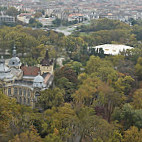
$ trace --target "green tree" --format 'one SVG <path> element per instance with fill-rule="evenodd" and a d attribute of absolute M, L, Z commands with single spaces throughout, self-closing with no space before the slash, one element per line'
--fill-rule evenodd
<path fill-rule="evenodd" d="M 64 77 L 68 79 L 70 83 L 71 82 L 75 84 L 77 84 L 78 80 L 77 81 L 77 76 L 76 72 L 72 69 L 66 66 L 65 66 L 61 68 L 56 70 L 55 75 L 55 81 L 56 81 L 61 78 Z"/>
<path fill-rule="evenodd" d="M 57 18 L 52 22 L 54 26 L 59 27 L 61 24 L 61 19 Z"/>
<path fill-rule="evenodd" d="M 31 142 L 43 142 L 42 138 L 40 137 L 36 130 L 37 129 L 31 128 L 31 130 L 29 131 L 27 131 L 15 136 L 14 139 L 8 141 L 11 142 L 26 142 L 24 141 Z"/>
<path fill-rule="evenodd" d="M 34 24 L 36 21 L 36 19 L 32 18 L 30 18 L 29 23 L 30 24 Z"/>
<path fill-rule="evenodd" d="M 7 15 L 16 17 L 19 13 L 17 9 L 15 7 L 11 7 L 7 9 L 6 13 Z"/>
<path fill-rule="evenodd" d="M 66 78 L 65 77 L 61 77 L 63 78 L 58 79 L 56 83 L 56 86 L 60 88 L 60 89 L 64 89 L 65 90 L 65 94 L 64 97 L 65 101 L 69 102 L 73 100 L 72 99 L 71 95 L 74 93 L 76 86 Z"/>
<path fill-rule="evenodd" d="M 130 104 L 123 104 L 125 105 L 121 108 L 116 108 L 114 112 L 113 117 L 114 119 L 119 121 L 122 126 L 123 126 L 124 130 L 128 129 L 132 126 L 135 126 L 139 128 L 140 130 L 142 127 L 142 111 L 141 109 L 137 110 L 134 110 Z"/>
<path fill-rule="evenodd" d="M 45 137 L 44 142 L 63 142 L 58 135 L 54 134 L 49 134 L 49 135 Z"/>
<path fill-rule="evenodd" d="M 136 74 L 139 78 L 140 80 L 142 77 L 141 78 L 142 74 L 142 57 L 139 57 L 137 61 L 137 63 L 135 67 L 136 73 Z"/>
<path fill-rule="evenodd" d="M 81 71 L 81 70 L 83 67 L 81 63 L 76 61 L 72 61 L 67 64 L 65 65 L 68 66 L 74 70 L 77 74 L 78 75 Z"/>
<path fill-rule="evenodd" d="M 50 89 L 42 91 L 40 96 L 38 100 L 39 105 L 44 109 L 52 108 L 53 106 L 55 107 L 59 107 L 62 103 L 63 105 L 64 99 L 63 95 L 64 97 L 64 91 L 63 91 L 58 88 L 54 88 L 53 90 Z"/>
<path fill-rule="evenodd" d="M 134 107 L 136 109 L 142 109 L 142 89 L 138 89 L 134 92 L 133 97 L 133 102 L 131 103 Z"/>
<path fill-rule="evenodd" d="M 87 107 L 83 107 L 85 108 L 81 108 L 81 109 L 78 113 L 77 111 L 77 115 L 79 119 L 79 130 L 80 138 L 80 142 L 87 141 L 88 141 L 92 142 L 93 140 L 97 142 L 100 140 L 100 141 L 104 141 L 105 142 L 109 141 L 110 138 L 112 138 L 115 128 L 105 120 L 95 115 L 94 109 Z"/>
<path fill-rule="evenodd" d="M 126 76 L 122 77 L 118 78 L 119 79 L 115 82 L 114 87 L 117 91 L 125 94 L 126 95 L 130 94 L 128 93 L 132 90 L 133 82 L 134 84 L 134 79 L 130 76 Z"/>
<path fill-rule="evenodd" d="M 38 18 L 42 16 L 42 13 L 40 12 L 36 12 L 34 15 L 35 18 Z"/>
<path fill-rule="evenodd" d="M 2 91 L 0 91 L 0 127 L 1 125 L 0 129 L 0 133 L 3 135 L 7 133 L 6 132 L 10 130 L 10 122 L 14 117 L 17 113 L 18 116 L 19 112 L 20 106 L 16 104 L 16 100 L 15 99 L 11 99 L 7 97 L 7 96 L 2 93 Z"/>
<path fill-rule="evenodd" d="M 54 140 L 65 141 L 74 141 L 75 136 L 76 137 L 78 130 L 78 119 L 74 110 L 71 105 L 72 104 L 66 103 L 64 105 L 59 107 L 56 110 L 53 106 L 52 110 L 49 109 L 45 111 L 45 118 L 43 119 L 47 119 L 47 122 L 44 128 L 44 131 L 48 132 L 49 134 L 45 139 L 47 138 L 49 141 L 50 137 L 52 141 L 54 138 Z M 52 137 L 56 135 L 56 137 Z"/>

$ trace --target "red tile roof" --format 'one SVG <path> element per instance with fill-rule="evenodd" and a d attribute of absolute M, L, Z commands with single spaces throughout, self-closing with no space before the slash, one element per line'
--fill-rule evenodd
<path fill-rule="evenodd" d="M 22 66 L 21 69 L 23 71 L 23 75 L 26 76 L 37 76 L 40 71 L 40 68 L 39 67 L 31 66 Z"/>

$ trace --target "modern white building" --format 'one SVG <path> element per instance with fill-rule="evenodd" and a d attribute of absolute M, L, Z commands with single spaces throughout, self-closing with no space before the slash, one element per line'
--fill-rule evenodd
<path fill-rule="evenodd" d="M 102 49 L 104 50 L 104 54 L 109 55 L 118 55 L 120 52 L 132 49 L 134 48 L 129 46 L 124 45 L 112 44 L 103 44 L 105 45 L 101 45 L 93 47 L 91 47 L 97 50 Z"/>

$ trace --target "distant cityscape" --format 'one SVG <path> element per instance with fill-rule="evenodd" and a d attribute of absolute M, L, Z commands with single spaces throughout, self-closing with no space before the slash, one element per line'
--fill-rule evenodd
<path fill-rule="evenodd" d="M 72 21 L 76 20 L 79 22 L 81 22 L 85 20 L 97 19 L 101 18 L 105 18 L 123 21 L 129 24 L 129 19 L 133 18 L 135 20 L 142 19 L 142 1 L 140 0 L 58 0 L 54 1 L 50 0 L 0 0 L 0 6 L 3 7 L 15 7 L 18 11 L 22 11 L 17 17 L 17 19 L 25 23 L 29 23 L 29 19 L 38 11 L 40 10 L 44 10 L 44 14 L 40 17 L 38 19 L 43 25 L 43 26 L 47 25 L 51 25 L 53 20 L 55 20 L 55 18 L 58 18 L 62 20 Z M 49 15 L 48 19 L 47 16 L 45 19 L 45 15 Z M 15 19 L 12 20 L 15 21 Z"/>

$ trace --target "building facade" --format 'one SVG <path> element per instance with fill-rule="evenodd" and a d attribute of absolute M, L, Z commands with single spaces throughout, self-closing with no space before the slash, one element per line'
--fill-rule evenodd
<path fill-rule="evenodd" d="M 1 17 L 0 15 L 0 24 L 7 23 L 15 23 L 16 22 L 15 17 L 6 15 L 2 15 Z"/>
<path fill-rule="evenodd" d="M 45 57 L 43 60 L 49 64 L 42 64 L 42 62 L 41 61 L 40 67 L 34 66 L 24 66 L 22 65 L 20 60 L 16 55 L 16 49 L 14 48 L 13 52 L 13 56 L 8 62 L 8 64 L 6 64 L 4 58 L 3 60 L 3 56 L 0 61 L 0 87 L 3 88 L 3 92 L 8 96 L 16 99 L 18 103 L 25 105 L 30 106 L 33 108 L 35 108 L 37 103 L 38 98 L 40 95 L 40 91 L 47 89 L 52 86 L 53 80 L 53 61 L 48 59 L 48 50 Z M 44 67 L 44 71 L 43 69 Z"/>

